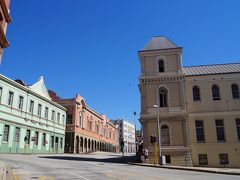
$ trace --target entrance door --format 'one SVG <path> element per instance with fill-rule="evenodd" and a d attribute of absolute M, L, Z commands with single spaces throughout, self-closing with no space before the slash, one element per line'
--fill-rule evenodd
<path fill-rule="evenodd" d="M 55 137 L 55 153 L 58 153 L 58 148 L 59 138 L 57 137 Z"/>

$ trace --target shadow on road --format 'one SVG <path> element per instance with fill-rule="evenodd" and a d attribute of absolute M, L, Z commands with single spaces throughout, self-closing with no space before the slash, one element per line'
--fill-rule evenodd
<path fill-rule="evenodd" d="M 136 160 L 136 156 L 125 156 L 124 158 L 120 156 L 108 158 L 93 158 L 85 157 L 69 156 L 39 156 L 39 158 L 53 159 L 60 160 L 78 161 L 82 161 L 97 162 L 114 163 L 121 163 L 123 164 L 131 162 L 135 162 Z"/>

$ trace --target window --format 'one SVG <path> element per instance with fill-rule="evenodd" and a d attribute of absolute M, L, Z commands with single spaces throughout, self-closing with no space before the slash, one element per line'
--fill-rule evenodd
<path fill-rule="evenodd" d="M 31 99 L 30 104 L 29 112 L 33 114 L 34 104 L 34 100 L 33 102 Z"/>
<path fill-rule="evenodd" d="M 41 117 L 41 115 L 42 105 L 40 104 L 38 104 L 38 116 Z"/>
<path fill-rule="evenodd" d="M 88 129 L 91 130 L 92 130 L 92 121 L 90 120 L 88 120 Z"/>
<path fill-rule="evenodd" d="M 221 153 L 223 154 L 219 154 L 219 161 L 221 165 L 228 164 L 229 164 L 228 155 L 227 153 Z"/>
<path fill-rule="evenodd" d="M 11 106 L 13 105 L 13 101 L 14 93 L 10 91 L 9 92 L 8 105 Z"/>
<path fill-rule="evenodd" d="M 52 114 L 51 119 L 53 122 L 55 119 L 55 112 L 56 111 L 52 110 Z"/>
<path fill-rule="evenodd" d="M 240 140 L 240 119 L 236 119 L 236 124 L 237 132 L 238 140 Z"/>
<path fill-rule="evenodd" d="M 205 140 L 204 132 L 204 128 L 203 121 L 201 120 L 196 120 L 195 123 L 196 130 L 196 134 L 197 142 L 204 142 Z"/>
<path fill-rule="evenodd" d="M 65 122 L 65 115 L 62 115 L 62 123 L 64 126 Z"/>
<path fill-rule="evenodd" d="M 8 142 L 9 136 L 9 125 L 5 125 L 4 129 L 3 140 L 4 142 Z"/>
<path fill-rule="evenodd" d="M 208 163 L 207 154 L 198 154 L 198 157 L 199 165 L 208 165 Z"/>
<path fill-rule="evenodd" d="M 60 123 L 60 113 L 58 113 L 57 116 L 57 122 Z"/>
<path fill-rule="evenodd" d="M 45 118 L 48 119 L 48 111 L 49 111 L 48 107 L 45 107 Z"/>
<path fill-rule="evenodd" d="M 30 130 L 27 130 L 26 133 L 25 139 L 23 140 L 27 143 L 25 144 L 30 144 Z"/>
<path fill-rule="evenodd" d="M 219 141 L 225 141 L 225 140 L 224 125 L 223 120 L 215 120 L 216 127 L 217 139 Z"/>
<path fill-rule="evenodd" d="M 23 100 L 24 100 L 23 96 L 19 96 L 19 103 L 18 107 L 21 111 L 23 108 Z"/>
<path fill-rule="evenodd" d="M 62 150 L 63 146 L 63 138 L 60 138 L 60 147 Z"/>
<path fill-rule="evenodd" d="M 66 124 L 72 124 L 72 114 L 67 114 L 67 120 Z"/>
<path fill-rule="evenodd" d="M 170 140 L 169 131 L 169 127 L 167 125 L 163 125 L 161 128 L 161 144 L 164 146 L 170 146 Z"/>
<path fill-rule="evenodd" d="M 95 128 L 96 126 L 96 133 L 99 134 L 99 124 L 97 122 Z"/>
<path fill-rule="evenodd" d="M 240 98 L 239 94 L 239 90 L 238 85 L 234 84 L 232 84 L 231 87 L 232 91 L 232 95 L 233 99 L 239 99 Z"/>
<path fill-rule="evenodd" d="M 54 146 L 54 136 L 51 136 L 51 148 L 55 147 Z"/>
<path fill-rule="evenodd" d="M 81 128 L 82 124 L 82 112 L 80 110 L 79 115 L 79 125 Z"/>
<path fill-rule="evenodd" d="M 159 73 L 164 72 L 164 61 L 162 60 L 160 60 L 158 61 Z"/>
<path fill-rule="evenodd" d="M 35 136 L 33 137 L 35 137 L 35 141 L 34 144 L 37 145 L 38 145 L 38 137 L 39 133 L 37 132 L 35 132 Z"/>
<path fill-rule="evenodd" d="M 200 88 L 197 86 L 193 86 L 192 90 L 193 100 L 194 101 L 200 101 L 201 100 L 200 97 Z"/>
<path fill-rule="evenodd" d="M 219 88 L 217 85 L 213 85 L 212 88 L 212 94 L 213 100 L 221 100 Z"/>
<path fill-rule="evenodd" d="M 3 88 L 1 86 L 0 88 L 0 102 L 1 104 L 2 94 Z"/>
<path fill-rule="evenodd" d="M 46 144 L 46 133 L 43 133 L 42 140 L 42 145 L 45 146 Z"/>
<path fill-rule="evenodd" d="M 20 134 L 20 129 L 21 128 L 17 127 L 15 129 L 14 142 L 17 143 L 19 142 Z"/>
<path fill-rule="evenodd" d="M 167 90 L 164 88 L 160 88 L 159 91 L 159 99 L 160 107 L 167 107 Z"/>

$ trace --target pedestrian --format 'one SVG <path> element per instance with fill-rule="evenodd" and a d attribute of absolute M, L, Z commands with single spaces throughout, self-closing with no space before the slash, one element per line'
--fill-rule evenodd
<path fill-rule="evenodd" d="M 141 163 L 145 162 L 144 154 L 144 150 L 143 147 L 140 153 L 141 161 Z"/>
<path fill-rule="evenodd" d="M 148 155 L 149 155 L 147 147 L 146 149 L 145 147 L 144 152 L 145 163 L 148 163 Z"/>

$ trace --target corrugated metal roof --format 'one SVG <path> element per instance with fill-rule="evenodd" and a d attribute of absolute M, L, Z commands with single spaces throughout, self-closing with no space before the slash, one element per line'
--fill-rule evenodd
<path fill-rule="evenodd" d="M 156 50 L 160 49 L 164 49 L 179 48 L 176 45 L 167 38 L 163 36 L 154 36 L 156 37 L 152 37 L 150 40 L 145 46 L 142 50 L 143 51 Z"/>
<path fill-rule="evenodd" d="M 240 73 L 240 63 L 233 63 L 231 64 L 217 64 L 209 65 L 191 66 L 183 67 L 183 70 L 185 74 L 189 76 L 200 75 L 217 74 L 237 73 Z"/>

